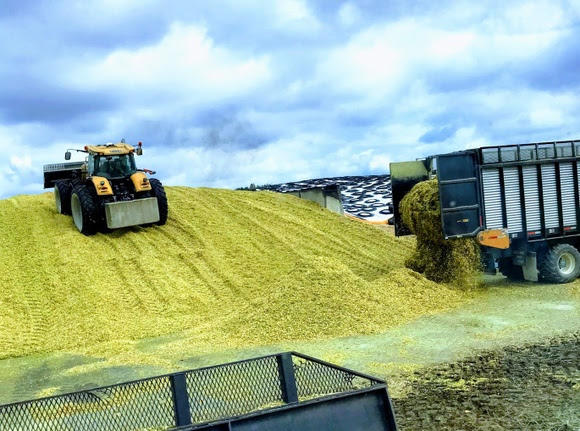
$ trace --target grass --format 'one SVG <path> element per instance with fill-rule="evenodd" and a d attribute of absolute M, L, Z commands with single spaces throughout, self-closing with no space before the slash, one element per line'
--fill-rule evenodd
<path fill-rule="evenodd" d="M 165 226 L 145 228 L 137 227 L 86 237 L 77 232 L 70 217 L 56 214 L 52 194 L 18 196 L 0 201 L 0 328 L 0 359 L 61 351 L 108 357 L 115 354 L 123 364 L 137 360 L 122 353 L 137 340 L 188 331 L 190 343 L 174 347 L 199 351 L 380 332 L 423 315 L 439 312 L 463 302 L 467 295 L 445 285 L 435 283 L 404 267 L 404 262 L 413 251 L 414 240 L 396 238 L 387 232 L 332 213 L 311 202 L 282 194 L 179 187 L 167 187 L 170 217 Z"/>

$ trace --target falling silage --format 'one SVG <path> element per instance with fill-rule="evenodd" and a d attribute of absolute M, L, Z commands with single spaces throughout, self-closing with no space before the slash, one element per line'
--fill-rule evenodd
<path fill-rule="evenodd" d="M 405 262 L 406 266 L 420 273 L 424 273 L 427 278 L 436 282 L 451 283 L 464 287 L 473 287 L 476 283 L 476 276 L 480 269 L 480 253 L 478 244 L 471 238 L 453 239 L 447 240 L 443 238 L 437 179 L 419 182 L 404 198 L 400 204 L 400 211 L 403 221 L 416 236 L 416 248 L 414 252 Z"/>

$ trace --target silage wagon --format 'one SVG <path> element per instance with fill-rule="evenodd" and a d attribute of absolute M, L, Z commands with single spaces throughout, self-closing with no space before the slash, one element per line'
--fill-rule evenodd
<path fill-rule="evenodd" d="M 447 239 L 474 237 L 482 247 L 486 270 L 495 274 L 496 268 L 510 279 L 564 283 L 576 279 L 580 272 L 580 165 L 580 140 L 483 147 L 429 157 L 425 159 L 409 162 L 391 163 L 390 170 L 392 185 L 394 222 L 396 235 L 405 235 L 410 233 L 401 218 L 399 203 L 416 183 L 437 177 L 441 212 L 442 236 Z"/>

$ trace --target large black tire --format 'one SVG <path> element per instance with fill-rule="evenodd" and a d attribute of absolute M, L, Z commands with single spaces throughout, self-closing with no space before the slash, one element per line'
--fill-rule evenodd
<path fill-rule="evenodd" d="M 557 244 L 551 248 L 542 256 L 538 265 L 540 276 L 543 280 L 552 283 L 567 283 L 575 280 L 578 276 L 580 272 L 580 254 L 576 248 L 569 244 Z"/>
<path fill-rule="evenodd" d="M 160 220 L 154 224 L 160 225 L 164 225 L 166 223 L 168 215 L 168 204 L 165 190 L 161 182 L 155 178 L 151 178 L 150 183 L 152 187 L 152 194 L 157 198 L 160 218 Z"/>
<path fill-rule="evenodd" d="M 69 215 L 71 214 L 71 208 L 70 203 L 71 197 L 72 185 L 70 181 L 63 180 L 55 181 L 54 188 L 54 193 L 56 208 L 60 214 Z"/>
<path fill-rule="evenodd" d="M 523 270 L 522 266 L 514 265 L 511 258 L 502 258 L 498 260 L 498 268 L 499 272 L 509 279 L 513 281 L 523 281 L 524 279 Z"/>
<path fill-rule="evenodd" d="M 96 199 L 89 187 L 83 184 L 78 184 L 73 187 L 70 203 L 72 216 L 75 224 L 79 231 L 85 235 L 93 235 L 98 231 L 99 225 L 98 211 Z"/>

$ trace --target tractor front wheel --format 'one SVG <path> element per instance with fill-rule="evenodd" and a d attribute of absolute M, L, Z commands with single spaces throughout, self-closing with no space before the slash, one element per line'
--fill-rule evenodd
<path fill-rule="evenodd" d="M 90 189 L 85 184 L 78 184 L 73 188 L 70 202 L 72 215 L 74 223 L 80 232 L 88 236 L 96 233 L 99 225 L 98 218 L 97 204 Z"/>
<path fill-rule="evenodd" d="M 152 188 L 152 194 L 157 198 L 160 220 L 154 224 L 160 225 L 164 225 L 166 223 L 168 215 L 168 204 L 167 200 L 166 193 L 162 184 L 158 179 L 152 178 L 149 180 Z"/>

